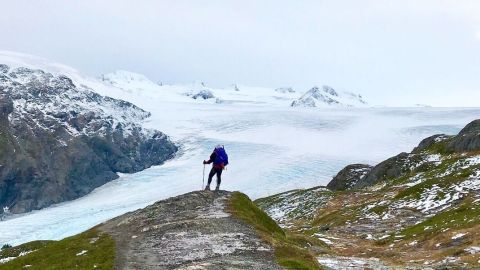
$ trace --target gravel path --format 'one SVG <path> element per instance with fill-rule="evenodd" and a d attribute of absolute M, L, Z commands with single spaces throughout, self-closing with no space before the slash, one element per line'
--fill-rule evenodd
<path fill-rule="evenodd" d="M 202 191 L 190 193 L 158 202 L 143 209 L 120 216 L 101 225 L 100 229 L 108 233 L 114 237 L 117 246 L 116 269 L 219 269 L 260 269 L 265 270 L 282 269 L 276 264 L 272 248 L 260 240 L 253 228 L 232 216 L 224 210 L 231 193 L 225 191 L 213 192 Z"/>

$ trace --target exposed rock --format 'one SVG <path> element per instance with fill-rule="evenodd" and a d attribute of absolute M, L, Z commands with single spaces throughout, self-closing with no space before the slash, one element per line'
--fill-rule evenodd
<path fill-rule="evenodd" d="M 403 174 L 409 171 L 409 167 L 404 165 L 408 163 L 410 155 L 404 152 L 396 156 L 388 159 L 375 166 L 361 179 L 355 184 L 354 188 L 360 188 L 373 185 L 382 181 L 389 179 L 398 177 Z"/>
<path fill-rule="evenodd" d="M 459 134 L 451 139 L 446 146 L 445 150 L 449 152 L 457 152 L 480 151 L 480 120 L 475 120 L 470 123 L 464 128 L 460 132 Z"/>
<path fill-rule="evenodd" d="M 28 68 L 16 68 L 11 70 L 3 64 L 0 74 L 0 206 L 9 206 L 13 213 L 18 213 L 42 208 L 52 204 L 80 197 L 111 180 L 117 178 L 116 172 L 132 173 L 163 162 L 173 156 L 177 149 L 162 132 L 146 129 L 141 128 L 141 121 L 151 115 L 149 113 L 128 102 L 101 96 L 83 86 L 76 86 L 70 78 Z"/>
<path fill-rule="evenodd" d="M 113 236 L 117 247 L 115 269 L 258 269 L 274 270 L 281 269 L 276 263 L 273 249 L 260 239 L 253 228 L 228 213 L 226 209 L 230 193 L 225 191 L 215 192 L 202 191 L 190 193 L 158 202 L 143 209 L 123 215 L 101 225 L 99 229 Z"/>
<path fill-rule="evenodd" d="M 192 96 L 193 99 L 204 99 L 204 100 L 213 98 L 215 97 L 211 91 L 206 89 L 202 90 L 201 90 L 194 94 Z"/>
<path fill-rule="evenodd" d="M 372 166 L 365 164 L 353 164 L 347 166 L 343 169 L 328 183 L 327 188 L 334 191 L 345 190 L 352 188 L 356 183 L 372 170 Z"/>
<path fill-rule="evenodd" d="M 473 121 L 468 124 L 460 131 L 458 135 L 461 136 L 468 134 L 480 134 L 480 119 L 478 119 Z"/>
<path fill-rule="evenodd" d="M 444 140 L 450 137 L 444 134 L 438 134 L 426 138 L 421 141 L 418 146 L 414 148 L 413 152 L 420 152 L 426 150 L 426 149 L 431 147 L 434 144 L 442 140 Z"/>

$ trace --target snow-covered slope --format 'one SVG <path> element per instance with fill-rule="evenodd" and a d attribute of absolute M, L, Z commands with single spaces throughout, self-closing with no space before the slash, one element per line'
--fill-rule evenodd
<path fill-rule="evenodd" d="M 318 87 L 314 87 L 301 96 L 300 98 L 292 102 L 291 106 L 294 107 L 366 107 L 367 103 L 364 101 L 362 96 L 354 93 L 337 91 L 331 87 L 325 85 L 320 88 Z"/>
<path fill-rule="evenodd" d="M 132 72 L 124 71 L 116 71 L 111 73 L 102 75 L 100 78 L 103 83 L 109 86 L 113 86 L 122 90 L 129 100 L 140 98 L 156 98 L 164 101 L 175 102 L 215 103 L 220 104 L 237 104 L 256 105 L 279 106 L 287 107 L 292 101 L 299 97 L 292 88 L 278 88 L 254 87 L 234 84 L 223 88 L 217 88 L 209 86 L 203 82 L 195 82 L 188 84 L 162 84 L 154 83 L 143 75 Z"/>

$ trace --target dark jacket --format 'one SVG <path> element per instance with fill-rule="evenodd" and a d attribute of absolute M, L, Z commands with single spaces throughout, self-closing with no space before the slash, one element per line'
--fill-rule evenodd
<path fill-rule="evenodd" d="M 217 154 L 214 150 L 210 156 L 210 159 L 209 160 L 205 162 L 205 164 L 209 164 L 213 163 L 213 168 L 220 169 L 224 169 L 225 166 L 223 162 L 218 164 L 214 162 L 216 158 Z"/>

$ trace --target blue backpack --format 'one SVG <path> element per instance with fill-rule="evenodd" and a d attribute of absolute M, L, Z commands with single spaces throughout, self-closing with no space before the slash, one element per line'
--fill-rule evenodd
<path fill-rule="evenodd" d="M 224 148 L 219 148 L 214 150 L 216 154 L 216 157 L 214 161 L 214 164 L 219 164 L 223 163 L 225 166 L 228 165 L 228 156 Z"/>

